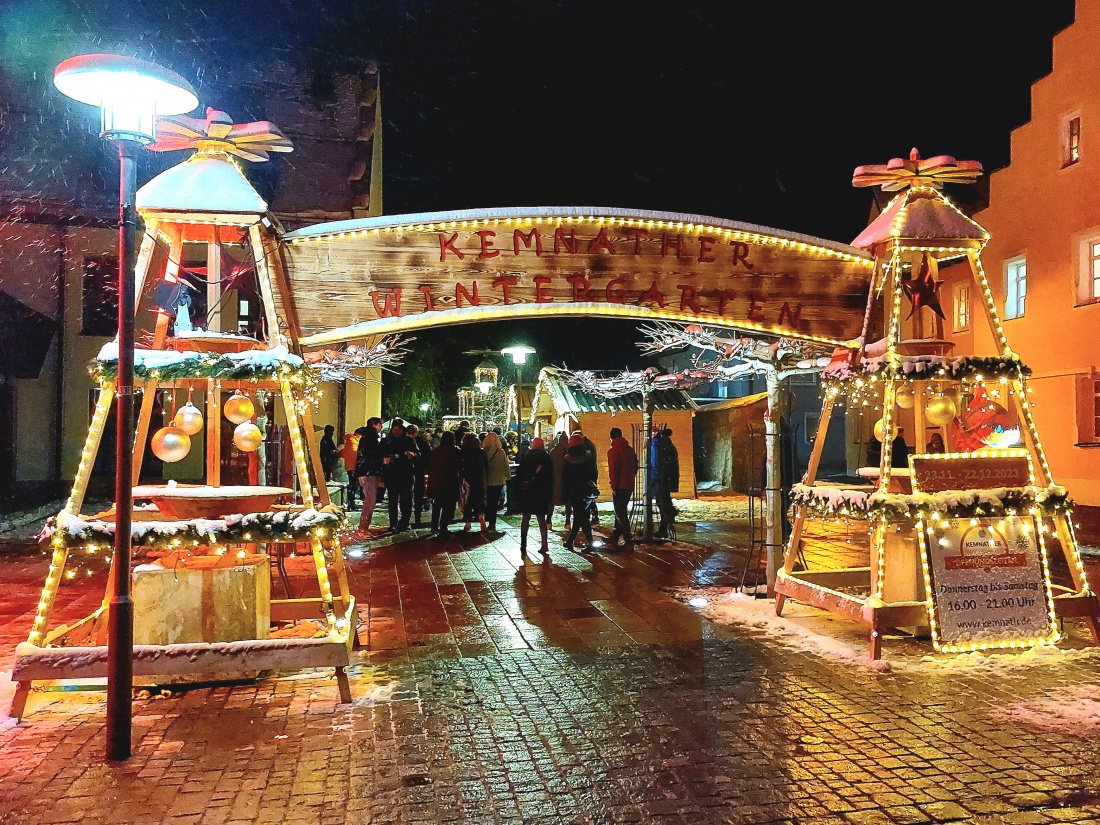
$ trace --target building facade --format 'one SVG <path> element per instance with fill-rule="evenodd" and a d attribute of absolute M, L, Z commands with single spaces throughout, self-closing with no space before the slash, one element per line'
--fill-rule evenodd
<path fill-rule="evenodd" d="M 1011 163 L 989 175 L 989 206 L 973 215 L 993 236 L 981 256 L 1010 345 L 1033 371 L 1031 382 L 1035 418 L 1056 480 L 1070 489 L 1077 503 L 1100 507 L 1100 310 L 1100 121 L 1100 86 L 1091 80 L 1100 74 L 1100 0 L 1078 0 L 1076 21 L 1053 38 L 1053 71 L 1032 85 L 1032 119 L 1011 132 Z M 984 319 L 981 297 L 964 266 L 944 269 L 940 298 L 948 318 L 945 328 L 958 354 L 996 354 L 993 334 Z"/>

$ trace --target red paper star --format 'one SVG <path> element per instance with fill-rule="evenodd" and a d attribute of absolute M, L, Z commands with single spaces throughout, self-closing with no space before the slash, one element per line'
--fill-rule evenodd
<path fill-rule="evenodd" d="M 943 282 L 937 282 L 932 275 L 926 259 L 922 259 L 922 264 L 917 277 L 902 281 L 902 289 L 911 302 L 911 309 L 907 319 L 909 318 L 923 306 L 927 306 L 942 319 L 946 321 L 946 317 L 942 309 L 938 293 Z"/>

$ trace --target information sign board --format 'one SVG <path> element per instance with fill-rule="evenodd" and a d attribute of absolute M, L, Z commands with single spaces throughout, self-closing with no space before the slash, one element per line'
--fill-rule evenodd
<path fill-rule="evenodd" d="M 933 641 L 936 647 L 951 652 L 970 649 L 1011 645 L 1027 646 L 1056 639 L 1058 634 L 1051 618 L 1051 596 L 1041 554 L 1043 542 L 1033 517 L 1013 517 L 937 519 L 925 527 L 921 539 L 927 562 L 927 585 L 934 609 Z"/>
<path fill-rule="evenodd" d="M 1031 470 L 1026 452 L 1021 450 L 1005 454 L 929 455 L 915 455 L 910 458 L 914 490 L 931 493 L 947 490 L 988 489 L 999 487 L 1023 487 L 1032 484 Z"/>

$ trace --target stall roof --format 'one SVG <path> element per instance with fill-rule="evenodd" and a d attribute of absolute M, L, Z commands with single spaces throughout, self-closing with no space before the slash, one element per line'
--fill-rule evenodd
<path fill-rule="evenodd" d="M 557 367 L 548 367 L 541 370 L 532 403 L 532 414 L 537 415 L 548 403 L 558 416 L 570 413 L 622 411 L 643 411 L 644 400 L 641 393 L 633 393 L 609 399 L 599 397 L 568 386 Z M 695 410 L 696 406 L 686 392 L 679 390 L 658 390 L 653 393 L 655 410 Z"/>

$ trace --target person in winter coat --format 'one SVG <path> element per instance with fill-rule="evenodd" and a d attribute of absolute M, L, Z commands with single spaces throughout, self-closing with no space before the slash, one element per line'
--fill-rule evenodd
<path fill-rule="evenodd" d="M 597 471 L 594 453 L 585 448 L 583 435 L 576 433 L 570 437 L 563 468 L 563 493 L 570 503 L 573 513 L 573 523 L 567 538 L 563 545 L 568 550 L 572 550 L 578 532 L 582 530 L 587 541 L 587 550 L 591 552 L 593 542 L 591 521 L 589 507 L 594 494 Z"/>
<path fill-rule="evenodd" d="M 655 536 L 659 538 L 668 538 L 674 530 L 675 512 L 670 493 L 678 491 L 679 475 L 678 453 L 671 439 L 672 430 L 664 427 L 651 440 L 649 477 L 650 491 L 656 502 L 660 516 L 660 524 Z"/>
<path fill-rule="evenodd" d="M 551 525 L 555 506 L 565 506 L 565 528 L 569 529 L 570 525 L 571 508 L 564 496 L 563 489 L 564 461 L 566 452 L 568 448 L 568 436 L 563 432 L 558 434 L 556 443 L 549 454 L 554 469 L 554 485 L 553 494 L 547 514 L 547 523 Z"/>
<path fill-rule="evenodd" d="M 370 528 L 371 521 L 378 498 L 378 490 L 382 483 L 382 456 L 380 435 L 382 428 L 381 418 L 371 417 L 366 426 L 356 430 L 360 437 L 356 454 L 355 475 L 358 479 L 363 493 L 363 505 L 358 529 L 364 531 Z"/>
<path fill-rule="evenodd" d="M 332 480 L 332 473 L 340 454 L 334 439 L 335 427 L 327 424 L 324 428 L 324 434 L 319 443 L 320 460 L 322 465 L 322 469 L 326 480 Z"/>
<path fill-rule="evenodd" d="M 420 431 L 416 425 L 409 425 L 406 432 L 412 438 L 417 449 L 417 455 L 413 462 L 413 488 L 412 492 L 413 500 L 412 508 L 413 518 L 412 527 L 423 527 L 422 515 L 425 508 L 425 481 L 428 462 L 432 448 L 424 432 Z"/>
<path fill-rule="evenodd" d="M 462 466 L 462 477 L 469 487 L 463 513 L 463 518 L 465 522 L 464 531 L 470 531 L 472 522 L 476 517 L 483 531 L 487 529 L 485 518 L 486 478 L 488 471 L 488 464 L 485 452 L 477 435 L 471 432 L 464 436 L 461 448 Z"/>
<path fill-rule="evenodd" d="M 428 460 L 426 490 L 427 496 L 432 499 L 433 504 L 431 512 L 431 529 L 434 534 L 441 537 L 447 534 L 449 526 L 454 517 L 461 483 L 461 457 L 459 449 L 455 445 L 454 432 L 446 431 L 441 435 L 439 446 L 432 450 Z"/>
<path fill-rule="evenodd" d="M 598 463 L 596 460 L 597 452 L 595 444 L 579 429 L 574 431 L 573 435 L 580 435 L 583 440 L 583 444 L 586 450 L 589 451 L 592 457 L 596 475 L 594 482 L 598 482 L 599 478 L 598 473 Z M 594 500 L 591 500 L 589 516 L 591 524 L 595 525 L 599 525 L 599 514 Z"/>
<path fill-rule="evenodd" d="M 403 421 L 399 418 L 394 418 L 389 435 L 382 441 L 383 475 L 389 495 L 389 525 L 391 533 L 409 530 L 415 462 L 419 454 L 414 439 L 408 435 Z"/>
<path fill-rule="evenodd" d="M 489 530 L 495 531 L 502 490 L 510 478 L 510 465 L 507 454 L 497 433 L 491 432 L 486 435 L 483 444 L 483 449 L 485 453 L 487 462 L 486 489 L 486 513 Z"/>
<path fill-rule="evenodd" d="M 611 446 L 607 453 L 609 476 L 609 484 L 611 489 L 615 514 L 615 524 L 610 540 L 611 546 L 616 548 L 619 535 L 623 536 L 625 545 L 628 549 L 632 543 L 632 534 L 629 513 L 629 503 L 633 494 L 638 465 L 637 455 L 632 446 L 624 437 L 620 428 L 614 427 L 609 431 Z"/>
<path fill-rule="evenodd" d="M 520 554 L 526 555 L 527 534 L 532 514 L 537 519 L 541 537 L 541 553 L 549 555 L 548 540 L 548 512 L 552 510 L 552 502 L 555 483 L 554 467 L 550 456 L 545 452 L 543 439 L 537 437 L 532 440 L 530 448 L 518 465 L 516 476 L 516 486 L 522 516 L 521 523 Z"/>

